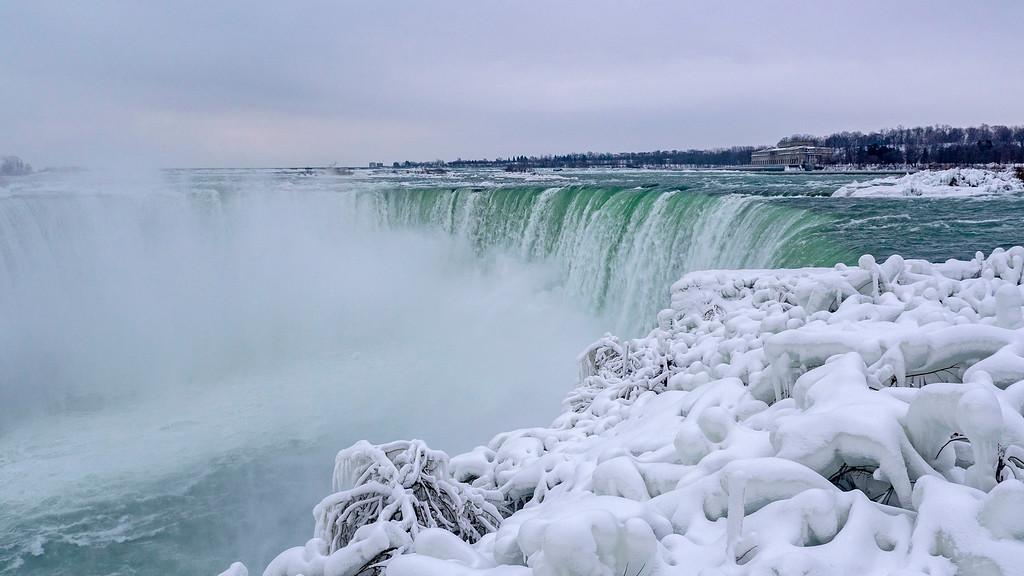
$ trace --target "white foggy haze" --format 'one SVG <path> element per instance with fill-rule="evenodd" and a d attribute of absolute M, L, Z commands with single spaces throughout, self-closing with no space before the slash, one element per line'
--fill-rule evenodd
<path fill-rule="evenodd" d="M 564 319 L 550 314 L 562 306 L 556 271 L 492 256 L 480 262 L 471 250 L 447 237 L 380 228 L 370 201 L 353 193 L 281 191 L 280 184 L 246 178 L 240 189 L 182 188 L 159 183 L 156 177 L 146 185 L 97 178 L 91 192 L 58 192 L 51 186 L 6 200 L 0 230 L 12 248 L 1 255 L 4 272 L 0 362 L 4 369 L 0 424 L 80 403 L 88 411 L 168 388 L 206 385 L 236 374 L 254 375 L 304 364 L 329 362 L 339 354 L 364 354 L 370 363 L 389 361 L 374 368 L 381 380 L 364 375 L 362 381 L 325 383 L 343 404 L 349 401 L 343 391 L 368 386 L 367 394 L 409 399 L 408 415 L 453 410 L 466 405 L 456 394 L 432 399 L 432 379 L 457 377 L 468 387 L 484 377 L 513 395 L 547 392 L 551 414 L 575 375 L 574 356 L 597 333 L 596 322 L 566 308 Z M 565 348 L 560 368 L 531 370 L 533 384 L 522 381 L 522 359 L 554 346 Z M 330 390 L 312 394 L 298 403 L 312 411 Z M 468 448 L 473 440 L 445 431 L 443 440 Z M 501 346 L 485 340 L 499 331 L 510 336 Z M 305 412 L 278 407 L 285 419 Z M 553 340 L 539 343 L 536 332 L 549 332 Z M 512 338 L 518 327 L 531 338 Z M 419 401 L 437 402 L 436 406 L 415 406 Z M 556 334 L 568 340 L 556 345 Z"/>
<path fill-rule="evenodd" d="M 222 171 L 198 176 L 165 174 L 125 179 L 106 175 L 36 175 L 1 196 L 0 231 L 5 249 L 0 251 L 0 503 L 13 524 L 0 529 L 0 572 L 17 569 L 22 555 L 62 563 L 66 545 L 78 551 L 122 544 L 141 554 L 145 546 L 133 541 L 157 535 L 195 553 L 195 562 L 210 562 L 209 544 L 171 536 L 181 522 L 202 522 L 202 505 L 182 514 L 182 502 L 220 489 L 218 507 L 237 497 L 241 513 L 263 522 L 279 512 L 304 531 L 309 508 L 328 486 L 333 451 L 362 437 L 378 442 L 417 436 L 454 453 L 484 442 L 502 429 L 550 421 L 576 376 L 575 355 L 603 331 L 601 323 L 562 297 L 557 270 L 496 255 L 480 255 L 448 235 L 387 229 L 368 194 L 337 190 L 341 179 L 302 179 L 295 185 L 266 173 Z M 220 530 L 216 539 L 247 558 L 270 555 L 288 540 L 269 527 L 241 526 Z M 117 513 L 117 506 L 144 507 L 162 497 L 174 501 L 151 512 Z M 232 523 L 221 509 L 212 522 Z M 154 570 L 156 557 L 136 567 Z M 217 488 L 224 474 L 230 487 Z"/>

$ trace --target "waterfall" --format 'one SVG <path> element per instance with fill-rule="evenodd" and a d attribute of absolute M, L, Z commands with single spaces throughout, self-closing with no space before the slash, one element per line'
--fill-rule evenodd
<path fill-rule="evenodd" d="M 0 188 L 0 463 L 0 506 L 12 521 L 0 524 L 0 574 L 109 573 L 117 566 L 147 566 L 160 573 L 210 572 L 230 556 L 256 566 L 308 531 L 308 511 L 327 488 L 332 451 L 364 438 L 375 442 L 418 437 L 451 452 L 468 449 L 502 430 L 549 423 L 574 380 L 576 355 L 605 331 L 639 335 L 668 303 L 668 286 L 684 272 L 697 268 L 807 265 L 835 261 L 835 251 L 820 232 L 826 217 L 750 195 L 721 195 L 661 186 L 456 182 L 420 176 L 386 178 L 302 177 L 289 172 L 208 170 L 164 173 L 155 178 L 114 179 L 79 175 L 35 175 Z M 261 519 L 280 516 L 280 531 L 255 535 L 237 517 Z M 216 535 L 197 541 L 182 534 Z"/>
<path fill-rule="evenodd" d="M 851 255 L 819 233 L 830 219 L 807 211 L 776 205 L 762 197 L 747 195 L 717 195 L 676 189 L 567 186 L 550 188 L 528 187 L 386 190 L 373 193 L 384 220 L 394 227 L 433 227 L 469 241 L 478 254 L 498 250 L 528 261 L 553 260 L 559 268 L 567 292 L 610 321 L 609 327 L 621 334 L 638 335 L 651 327 L 658 311 L 668 306 L 668 287 L 687 271 L 707 269 L 766 268 L 832 264 Z"/>

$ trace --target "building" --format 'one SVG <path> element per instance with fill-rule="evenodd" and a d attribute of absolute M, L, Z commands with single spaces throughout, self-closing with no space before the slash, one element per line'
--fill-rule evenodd
<path fill-rule="evenodd" d="M 751 158 L 751 164 L 757 166 L 799 166 L 807 169 L 811 169 L 817 166 L 822 166 L 831 154 L 831 148 L 815 146 L 813 142 L 780 142 L 777 147 L 753 152 Z"/>

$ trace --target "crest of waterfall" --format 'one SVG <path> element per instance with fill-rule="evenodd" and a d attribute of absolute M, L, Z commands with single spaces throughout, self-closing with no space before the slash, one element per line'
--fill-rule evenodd
<path fill-rule="evenodd" d="M 544 187 L 519 187 L 387 190 L 373 192 L 390 226 L 438 228 L 470 242 L 476 252 L 502 251 L 527 260 L 553 260 L 559 267 L 566 291 L 623 332 L 636 335 L 651 328 L 650 321 L 668 302 L 668 286 L 683 274 L 692 270 L 789 267 L 834 262 L 850 255 L 824 239 L 820 232 L 830 220 L 819 214 L 773 204 L 755 195 L 708 194 L 677 189 L 580 186 Z"/>

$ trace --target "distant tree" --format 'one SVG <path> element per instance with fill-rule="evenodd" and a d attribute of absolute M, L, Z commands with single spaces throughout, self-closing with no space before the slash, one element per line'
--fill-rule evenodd
<path fill-rule="evenodd" d="M 31 165 L 24 163 L 18 156 L 4 156 L 0 165 L 0 175 L 22 175 L 31 173 L 32 169 Z"/>

